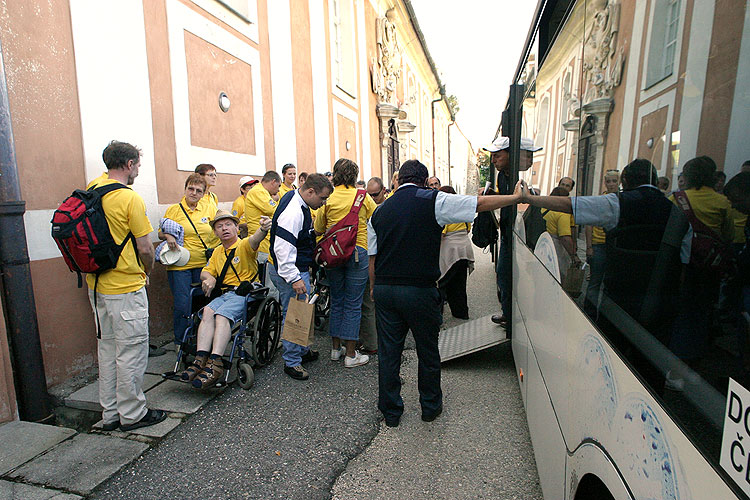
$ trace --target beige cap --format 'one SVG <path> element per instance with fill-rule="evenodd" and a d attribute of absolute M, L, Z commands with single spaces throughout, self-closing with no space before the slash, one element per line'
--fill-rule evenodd
<path fill-rule="evenodd" d="M 165 265 L 183 266 L 187 264 L 190 259 L 190 252 L 179 244 L 175 250 L 170 250 L 169 245 L 164 244 L 159 257 L 160 262 Z"/>

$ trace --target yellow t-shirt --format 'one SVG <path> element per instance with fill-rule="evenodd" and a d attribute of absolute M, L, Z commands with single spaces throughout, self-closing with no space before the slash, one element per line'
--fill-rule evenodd
<path fill-rule="evenodd" d="M 190 259 L 185 266 L 167 266 L 167 270 L 174 271 L 192 269 L 202 267 L 206 264 L 205 249 L 194 229 L 181 209 L 179 203 L 169 207 L 164 216 L 180 224 L 184 229 L 184 247 L 190 251 Z M 221 244 L 210 226 L 210 222 L 216 214 L 217 208 L 212 203 L 198 203 L 195 210 L 190 210 L 184 197 L 180 202 L 187 212 L 205 244 L 209 248 L 215 248 Z"/>
<path fill-rule="evenodd" d="M 713 230 L 718 234 L 726 241 L 730 241 L 734 240 L 735 222 L 731 212 L 731 204 L 725 196 L 715 192 L 712 188 L 704 186 L 698 189 L 692 188 L 685 190 L 692 209 L 696 217 L 707 226 Z M 670 201 L 675 202 L 674 195 L 670 195 Z"/>
<path fill-rule="evenodd" d="M 453 224 L 447 224 L 443 229 L 442 233 L 447 234 L 453 232 L 462 231 L 471 232 L 471 223 L 455 223 Z"/>
<path fill-rule="evenodd" d="M 211 192 L 206 192 L 198 203 L 199 206 L 204 205 L 214 205 L 214 210 L 218 209 L 218 197 L 215 193 Z"/>
<path fill-rule="evenodd" d="M 315 231 L 320 233 L 324 232 L 346 216 L 350 211 L 357 192 L 357 188 L 340 185 L 334 187 L 334 191 L 329 197 L 326 203 L 318 211 L 314 224 Z M 368 193 L 365 197 L 360 207 L 358 215 L 359 221 L 357 232 L 357 240 L 356 245 L 367 250 L 367 222 L 377 206 Z"/>
<path fill-rule="evenodd" d="M 560 237 L 563 236 L 572 236 L 571 228 L 574 224 L 572 214 L 554 211 L 550 211 L 543 216 L 546 221 L 546 229 L 551 235 Z"/>
<path fill-rule="evenodd" d="M 241 223 L 245 222 L 244 214 L 245 210 L 245 197 L 241 195 L 235 199 L 233 203 L 231 212 L 234 216 L 238 217 Z"/>
<path fill-rule="evenodd" d="M 253 235 L 260 226 L 260 216 L 265 215 L 272 218 L 279 203 L 273 200 L 270 194 L 261 183 L 257 183 L 246 195 L 245 200 L 245 222 L 247 223 L 248 235 Z M 258 252 L 270 253 L 270 232 L 261 243 Z"/>
<path fill-rule="evenodd" d="M 116 243 L 122 243 L 130 231 L 136 239 L 148 235 L 153 229 L 147 216 L 145 204 L 141 196 L 131 189 L 119 189 L 105 195 L 102 200 L 102 204 L 112 237 Z M 146 275 L 136 256 L 137 251 L 133 243 L 129 242 L 125 245 L 115 268 L 100 274 L 96 288 L 97 292 L 108 295 L 122 294 L 137 291 L 146 285 Z M 99 187 L 119 182 L 101 176 L 88 184 L 87 189 L 95 184 Z M 86 278 L 89 288 L 93 290 L 95 283 L 95 274 L 88 274 Z"/>
<path fill-rule="evenodd" d="M 747 215 L 740 212 L 733 208 L 731 208 L 730 213 L 734 221 L 734 238 L 733 243 L 740 244 L 745 244 L 745 237 L 744 228 L 746 224 L 747 219 Z"/>
<path fill-rule="evenodd" d="M 605 232 L 602 227 L 594 226 L 592 228 L 592 245 L 600 244 L 604 244 L 606 241 L 606 237 Z"/>
<path fill-rule="evenodd" d="M 223 281 L 224 286 L 238 286 L 241 281 L 259 281 L 258 276 L 257 251 L 252 249 L 249 238 L 239 239 L 227 249 L 221 246 L 214 251 L 209 261 L 203 270 L 209 273 L 217 279 L 220 275 L 229 254 L 234 247 L 236 250 L 232 262 L 233 270 L 230 265 Z"/>
<path fill-rule="evenodd" d="M 288 192 L 292 190 L 296 190 L 298 188 L 293 183 L 292 187 L 288 187 L 282 182 L 280 186 L 279 195 L 279 199 L 280 199 Z"/>

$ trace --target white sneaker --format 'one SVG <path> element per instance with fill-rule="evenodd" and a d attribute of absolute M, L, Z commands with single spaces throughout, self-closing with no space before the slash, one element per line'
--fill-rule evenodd
<path fill-rule="evenodd" d="M 346 355 L 346 349 L 343 345 L 338 349 L 332 349 L 331 352 L 331 360 L 334 361 L 338 361 L 342 358 L 341 357 Z"/>
<path fill-rule="evenodd" d="M 361 353 L 355 350 L 355 356 L 351 357 L 345 356 L 345 367 L 350 368 L 363 365 L 369 362 L 369 356 Z"/>

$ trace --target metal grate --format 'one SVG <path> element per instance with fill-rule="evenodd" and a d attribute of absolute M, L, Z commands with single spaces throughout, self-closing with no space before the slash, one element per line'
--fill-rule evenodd
<path fill-rule="evenodd" d="M 481 318 L 466 322 L 454 327 L 441 331 L 438 342 L 438 346 L 442 362 L 459 357 L 497 345 L 507 340 L 505 329 L 491 322 L 491 314 Z"/>

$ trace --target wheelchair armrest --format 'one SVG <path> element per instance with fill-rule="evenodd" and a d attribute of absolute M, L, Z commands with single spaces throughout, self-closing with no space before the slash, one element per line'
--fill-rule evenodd
<path fill-rule="evenodd" d="M 201 287 L 202 283 L 200 282 L 194 282 L 190 284 L 191 289 L 192 288 L 197 288 Z"/>
<path fill-rule="evenodd" d="M 263 287 L 252 290 L 246 296 L 249 297 L 255 298 L 259 296 L 261 297 L 265 297 L 269 291 L 269 287 Z"/>

